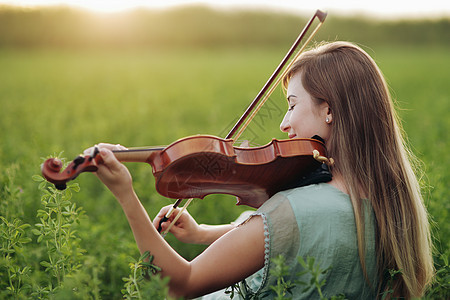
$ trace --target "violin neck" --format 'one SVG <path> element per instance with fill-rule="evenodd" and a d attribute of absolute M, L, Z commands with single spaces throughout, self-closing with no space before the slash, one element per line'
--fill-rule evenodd
<path fill-rule="evenodd" d="M 159 148 L 144 148 L 140 149 L 140 148 L 124 150 L 114 150 L 112 151 L 115 156 L 119 161 L 124 162 L 148 162 L 149 158 L 152 153 L 160 151 L 164 149 L 163 147 Z"/>

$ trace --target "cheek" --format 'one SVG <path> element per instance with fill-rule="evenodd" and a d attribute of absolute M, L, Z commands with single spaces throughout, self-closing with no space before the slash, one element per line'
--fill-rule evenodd
<path fill-rule="evenodd" d="M 309 138 L 319 133 L 320 129 L 320 121 L 316 115 L 311 111 L 301 111 L 299 110 L 291 116 L 290 124 L 296 133 L 298 137 L 305 138 Z"/>
<path fill-rule="evenodd" d="M 299 134 L 307 129 L 308 125 L 310 122 L 310 117 L 302 111 L 299 109 L 293 113 L 290 119 L 290 123 L 294 130 Z"/>
<path fill-rule="evenodd" d="M 296 113 L 292 114 L 290 119 L 290 123 L 293 128 L 293 129 L 298 130 L 302 128 L 302 121 L 304 120 L 301 116 L 300 114 L 294 114 Z"/>

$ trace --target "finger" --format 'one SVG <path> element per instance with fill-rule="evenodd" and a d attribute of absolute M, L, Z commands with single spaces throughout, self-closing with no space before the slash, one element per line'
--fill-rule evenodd
<path fill-rule="evenodd" d="M 100 150 L 100 154 L 103 160 L 103 164 L 107 166 L 111 171 L 119 171 L 121 166 L 120 167 L 120 163 L 111 151 L 111 150 L 105 148 L 101 148 Z"/>
<path fill-rule="evenodd" d="M 94 150 L 97 146 L 96 144 L 95 146 L 88 148 L 83 151 L 83 155 L 93 155 L 91 154 L 95 151 Z"/>
<path fill-rule="evenodd" d="M 102 148 L 107 149 L 114 150 L 114 149 L 116 145 L 114 145 L 106 143 L 100 143 L 95 145 L 91 147 L 90 147 L 83 151 L 83 155 L 92 155 L 97 147 L 98 151 L 99 150 Z"/>
<path fill-rule="evenodd" d="M 173 221 L 171 220 L 165 220 L 164 222 L 160 222 L 160 224 L 158 224 L 157 229 L 160 229 L 159 232 L 162 233 L 166 231 L 170 226 L 170 231 L 168 232 L 174 233 L 177 231 L 179 224 L 179 222 L 176 222 L 176 223 L 172 225 Z M 164 220 L 163 218 L 162 220 Z"/>
<path fill-rule="evenodd" d="M 128 148 L 120 144 L 116 144 L 104 143 L 99 143 L 94 146 L 87 149 L 83 151 L 83 155 L 92 155 L 92 152 L 93 154 L 95 148 L 101 149 L 118 150 L 128 150 Z"/>
<path fill-rule="evenodd" d="M 161 217 L 165 215 L 167 212 L 172 206 L 173 205 L 169 205 L 162 207 L 159 212 L 158 211 L 157 217 Z"/>
<path fill-rule="evenodd" d="M 165 217 L 172 208 L 172 205 L 169 205 L 162 208 L 161 209 L 155 217 L 153 221 L 153 225 L 158 229 L 161 229 L 162 224 L 170 220 L 170 221 L 173 220 L 173 217 L 172 217 L 174 210 L 172 210 L 171 214 L 169 217 Z"/>
<path fill-rule="evenodd" d="M 173 210 L 169 210 L 167 213 L 160 216 L 154 221 L 154 225 L 160 232 L 164 232 L 170 225 L 170 224 L 174 222 L 175 219 L 177 219 L 176 221 L 171 228 L 178 226 L 184 221 L 180 220 L 181 215 L 179 217 L 178 214 L 182 214 L 184 213 L 178 208 Z M 171 209 L 171 206 L 167 208 Z M 170 212 L 170 216 L 166 216 L 169 214 Z M 172 233 L 172 229 L 170 230 Z"/>
<path fill-rule="evenodd" d="M 173 220 L 176 215 L 180 212 L 180 209 L 178 208 L 173 209 L 173 205 L 168 205 L 170 206 L 163 207 L 158 214 L 158 217 L 162 217 L 166 216 L 171 220 Z"/>
<path fill-rule="evenodd" d="M 171 222 L 169 221 L 164 222 L 162 223 L 157 225 L 156 227 L 161 229 L 160 230 L 159 232 L 161 233 L 165 231 L 169 226 Z"/>
<path fill-rule="evenodd" d="M 99 149 L 103 149 L 116 150 L 122 150 L 124 149 L 119 149 L 119 148 L 124 146 L 120 146 L 120 144 L 101 143 L 100 143 L 96 145 Z"/>
<path fill-rule="evenodd" d="M 161 224 L 161 228 L 162 228 L 160 232 L 162 233 L 168 230 L 170 226 L 170 230 L 167 232 L 173 233 L 171 234 L 177 235 L 180 230 L 180 228 L 178 222 L 172 225 L 173 222 L 169 220 L 170 221 L 165 222 Z"/>
<path fill-rule="evenodd" d="M 120 144 L 116 144 L 115 147 L 114 151 L 115 150 L 128 150 L 128 148 Z"/>

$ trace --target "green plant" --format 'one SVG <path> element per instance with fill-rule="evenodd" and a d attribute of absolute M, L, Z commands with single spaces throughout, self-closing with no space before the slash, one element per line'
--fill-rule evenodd
<path fill-rule="evenodd" d="M 102 292 L 101 287 L 101 281 L 98 274 L 103 271 L 102 261 L 98 261 L 97 257 L 86 255 L 85 254 L 83 262 L 83 267 L 65 276 L 63 284 L 58 290 L 54 297 L 58 299 L 83 299 L 93 299 L 95 300 L 102 299 L 101 294 Z"/>
<path fill-rule="evenodd" d="M 235 296 L 238 296 L 244 300 L 251 300 L 260 298 L 258 293 L 254 293 L 249 290 L 249 287 L 245 280 L 244 280 L 239 283 L 237 283 L 225 289 L 225 294 L 229 295 L 230 299 L 234 299 Z"/>
<path fill-rule="evenodd" d="M 388 273 L 387 286 L 388 289 L 382 293 L 382 297 L 381 300 L 388 299 L 390 299 L 390 295 L 393 294 L 393 290 L 392 288 L 393 282 L 395 278 L 397 275 L 401 275 L 401 271 L 399 270 L 389 270 L 385 273 Z"/>
<path fill-rule="evenodd" d="M 77 236 L 75 227 L 85 213 L 81 207 L 77 208 L 76 204 L 71 202 L 72 192 L 78 192 L 80 187 L 76 183 L 68 185 L 63 192 L 51 186 L 39 175 L 34 175 L 33 180 L 40 182 L 39 188 L 42 192 L 41 203 L 44 209 L 38 209 L 37 216 L 40 222 L 35 224 L 35 228 L 31 230 L 37 237 L 37 243 L 44 243 L 47 250 L 48 260 L 41 260 L 39 264 L 45 268 L 45 272 L 50 274 L 53 280 L 49 280 L 46 290 L 50 293 L 54 293 L 59 288 L 63 285 L 63 281 L 66 276 L 81 268 L 81 258 L 85 250 L 80 247 L 80 240 Z"/>
<path fill-rule="evenodd" d="M 25 279 L 29 274 L 30 270 L 30 266 L 21 266 L 20 259 L 24 245 L 31 242 L 31 238 L 26 237 L 26 233 L 25 230 L 31 226 L 28 224 L 23 224 L 19 219 L 15 219 L 10 222 L 5 218 L 0 216 L 1 223 L 0 226 L 0 234 L 1 246 L 0 250 L 1 256 L 0 274 L 7 284 L 4 291 L 0 293 L 0 296 L 12 296 L 16 299 L 22 296 L 22 289 L 28 289 L 30 285 L 24 285 Z M 3 272 L 6 272 L 6 278 Z"/>
<path fill-rule="evenodd" d="M 17 164 L 13 164 L 4 169 L 0 175 L 0 181 L 1 185 L 0 194 L 0 251 L 1 255 L 0 260 L 0 298 L 8 297 L 23 298 L 30 286 L 27 282 L 28 281 L 31 268 L 25 261 L 24 253 L 25 253 L 24 247 L 33 240 L 27 236 L 27 229 L 32 227 L 21 219 L 23 213 L 23 205 L 21 197 L 22 193 L 22 189 L 15 185 L 16 172 L 19 168 Z"/>
<path fill-rule="evenodd" d="M 326 282 L 325 278 L 321 281 L 320 276 L 325 274 L 332 268 L 322 269 L 320 268 L 320 264 L 315 262 L 315 258 L 308 256 L 306 261 L 301 257 L 297 257 L 297 259 L 304 269 L 303 271 L 297 273 L 296 276 L 298 277 L 310 274 L 311 278 L 308 282 L 297 280 L 292 281 L 286 279 L 290 274 L 290 267 L 286 263 L 285 257 L 281 255 L 272 259 L 274 265 L 270 272 L 270 274 L 276 278 L 276 284 L 269 286 L 270 290 L 276 294 L 274 295 L 270 294 L 270 292 L 256 293 L 251 293 L 244 279 L 240 284 L 236 284 L 228 288 L 226 292 L 232 300 L 238 294 L 242 299 L 247 300 L 260 299 L 268 296 L 272 299 L 293 299 L 287 295 L 292 295 L 292 290 L 298 286 L 306 286 L 302 291 L 305 292 L 315 288 L 319 295 L 321 300 L 329 300 L 323 296 L 322 289 Z M 328 298 L 331 300 L 344 300 L 346 299 L 344 295 L 338 295 Z"/>
<path fill-rule="evenodd" d="M 329 298 L 324 297 L 322 292 L 322 288 L 326 283 L 325 279 L 321 280 L 319 276 L 324 275 L 332 268 L 331 266 L 326 269 L 320 269 L 320 263 L 316 263 L 314 257 L 307 257 L 306 262 L 302 257 L 298 257 L 297 260 L 302 266 L 305 270 L 297 274 L 297 276 L 301 276 L 310 273 L 311 277 L 309 282 L 295 281 L 301 285 L 306 285 L 303 291 L 307 291 L 313 288 L 315 288 L 320 297 L 321 300 L 326 300 Z M 344 295 L 337 295 L 330 297 L 330 300 L 341 300 L 346 299 Z"/>
<path fill-rule="evenodd" d="M 433 282 L 431 286 L 428 290 L 424 298 L 425 299 L 450 299 L 450 267 L 449 262 L 450 250 L 448 248 L 446 252 L 439 255 L 438 258 L 435 258 L 436 272 Z"/>
<path fill-rule="evenodd" d="M 271 275 L 275 276 L 277 279 L 277 285 L 269 287 L 275 292 L 277 296 L 275 299 L 291 299 L 291 297 L 287 298 L 286 295 L 288 294 L 292 294 L 291 290 L 295 287 L 295 283 L 294 283 L 289 280 L 286 281 L 285 279 L 289 274 L 289 268 L 285 262 L 285 257 L 281 255 L 273 259 L 274 268 L 270 270 Z"/>
<path fill-rule="evenodd" d="M 23 216 L 23 202 L 21 198 L 22 190 L 20 187 L 16 186 L 15 181 L 16 175 L 19 168 L 18 164 L 12 164 L 4 169 L 4 174 L 0 174 L 0 182 L 1 186 L 0 193 L 0 199 L 3 199 L 0 202 L 0 215 L 4 217 L 9 220 L 11 220 L 16 217 Z"/>
<path fill-rule="evenodd" d="M 167 296 L 168 290 L 167 286 L 168 278 L 162 280 L 157 273 L 162 270 L 152 263 L 154 258 L 149 251 L 145 251 L 136 262 L 135 260 L 129 263 L 131 273 L 128 277 L 124 277 L 123 280 L 125 283 L 122 292 L 124 299 L 143 299 L 164 298 Z"/>

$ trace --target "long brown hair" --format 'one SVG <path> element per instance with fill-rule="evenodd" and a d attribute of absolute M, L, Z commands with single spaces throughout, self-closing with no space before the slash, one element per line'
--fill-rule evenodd
<path fill-rule="evenodd" d="M 378 272 L 381 284 L 378 291 L 389 297 L 421 297 L 432 277 L 433 267 L 428 216 L 422 198 L 419 184 L 413 169 L 414 158 L 405 143 L 399 121 L 383 75 L 371 57 L 358 46 L 346 42 L 335 42 L 322 45 L 301 55 L 282 81 L 285 88 L 294 74 L 301 71 L 303 86 L 317 102 L 326 101 L 330 107 L 333 118 L 330 137 L 327 143 L 329 156 L 334 158 L 333 172 L 341 175 L 344 180 L 352 202 L 356 220 L 360 261 L 365 272 L 364 212 L 360 198 L 367 196 L 373 208 L 376 220 L 376 241 Z M 390 271 L 400 271 L 387 285 L 385 274 Z"/>

